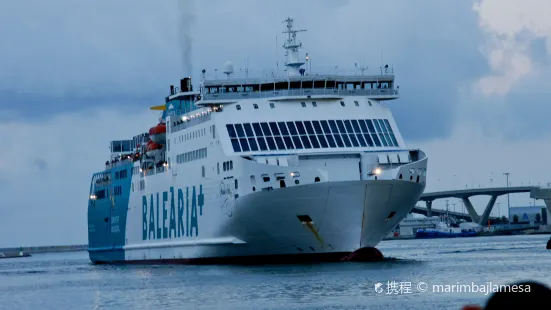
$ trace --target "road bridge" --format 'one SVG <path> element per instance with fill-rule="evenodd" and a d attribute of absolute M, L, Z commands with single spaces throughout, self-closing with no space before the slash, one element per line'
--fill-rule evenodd
<path fill-rule="evenodd" d="M 432 203 L 434 200 L 448 198 L 457 198 L 462 200 L 472 221 L 481 225 L 485 225 L 489 218 L 489 216 L 498 197 L 503 195 L 517 193 L 531 193 L 539 188 L 531 186 L 521 186 L 519 187 L 503 187 L 483 188 L 467 189 L 443 191 L 438 192 L 426 193 L 421 196 L 420 201 L 424 201 L 426 204 L 426 215 L 430 217 L 432 214 Z M 470 200 L 471 196 L 487 195 L 491 197 L 482 215 L 479 215 L 476 211 Z"/>
<path fill-rule="evenodd" d="M 431 212 L 431 216 L 441 216 L 448 215 L 451 217 L 458 219 L 462 219 L 466 221 L 472 221 L 471 217 L 468 213 L 449 211 L 438 209 L 432 209 Z M 429 213 L 427 208 L 418 206 L 415 206 L 413 210 L 412 209 L 412 213 L 421 214 L 426 216 L 430 216 L 427 214 Z M 494 221 L 498 221 L 501 219 L 498 217 L 489 217 L 489 220 Z"/>

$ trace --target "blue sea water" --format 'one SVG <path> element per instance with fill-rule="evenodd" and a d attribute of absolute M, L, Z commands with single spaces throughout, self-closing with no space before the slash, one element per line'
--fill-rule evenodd
<path fill-rule="evenodd" d="M 551 285 L 550 268 L 551 250 L 544 250 L 548 235 L 475 237 L 458 239 L 396 240 L 382 242 L 378 248 L 390 259 L 374 263 L 334 263 L 298 265 L 240 266 L 98 266 L 90 264 L 86 252 L 39 254 L 26 258 L 0 260 L 0 309 L 328 309 L 459 309 L 466 304 L 483 304 L 490 295 L 483 292 L 433 292 L 433 285 L 468 285 L 479 289 L 488 283 L 503 284 L 529 279 Z M 381 283 L 379 294 L 375 289 L 375 283 Z M 427 283 L 419 286 L 424 292 L 417 290 L 420 282 Z"/>

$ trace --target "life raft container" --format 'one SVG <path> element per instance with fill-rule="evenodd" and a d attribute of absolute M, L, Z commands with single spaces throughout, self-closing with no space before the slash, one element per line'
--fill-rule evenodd
<path fill-rule="evenodd" d="M 152 141 L 156 143 L 163 144 L 165 144 L 166 140 L 166 124 L 164 123 L 159 123 L 159 124 L 149 129 L 149 136 Z"/>

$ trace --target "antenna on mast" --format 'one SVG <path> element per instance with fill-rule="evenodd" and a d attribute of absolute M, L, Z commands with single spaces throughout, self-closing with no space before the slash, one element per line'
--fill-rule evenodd
<path fill-rule="evenodd" d="M 368 66 L 363 66 L 363 58 L 362 56 L 360 63 L 359 69 L 361 72 L 362 77 L 364 75 L 364 71 L 368 69 Z M 358 65 L 359 64 L 355 63 L 355 67 L 358 67 Z"/>

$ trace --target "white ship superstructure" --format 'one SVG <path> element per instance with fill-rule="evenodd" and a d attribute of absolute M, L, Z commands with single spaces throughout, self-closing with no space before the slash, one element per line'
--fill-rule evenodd
<path fill-rule="evenodd" d="M 331 260 L 364 256 L 372 250 L 394 226 L 410 212 L 425 188 L 427 157 L 422 151 L 407 148 L 388 105 L 400 96 L 394 84 L 394 72 L 386 66 L 376 73 L 359 75 L 313 74 L 303 69 L 293 19 L 286 21 L 288 37 L 284 45 L 287 57 L 285 76 L 258 79 L 234 76 L 232 65 L 226 65 L 224 79 L 209 80 L 203 75 L 198 92 L 193 90 L 190 77 L 182 79 L 178 88 L 172 86 L 165 105 L 155 108 L 163 111 L 161 123 L 131 140 L 112 141 L 112 158 L 104 171 L 93 176 L 88 210 L 90 259 L 94 262 L 216 262 L 273 259 L 277 262 L 287 258 L 294 260 L 312 259 Z"/>

